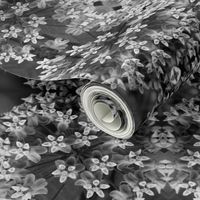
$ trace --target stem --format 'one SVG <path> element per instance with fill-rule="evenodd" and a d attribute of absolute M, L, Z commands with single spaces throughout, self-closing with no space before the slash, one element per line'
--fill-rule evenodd
<path fill-rule="evenodd" d="M 65 185 L 65 184 L 64 182 L 56 193 L 51 200 L 55 200 L 64 187 Z"/>
<path fill-rule="evenodd" d="M 55 160 L 64 158 L 66 156 L 61 155 L 63 156 L 59 156 L 53 159 L 49 160 L 45 162 L 44 162 L 34 165 L 28 167 L 25 169 L 29 169 L 40 166 L 51 163 L 52 161 L 56 161 Z"/>
<path fill-rule="evenodd" d="M 49 132 L 50 132 L 51 135 L 55 135 L 55 133 L 51 130 L 45 126 L 41 124 L 40 125 L 40 126 Z"/>
<path fill-rule="evenodd" d="M 92 38 L 96 39 L 96 37 L 91 33 L 87 31 L 86 33 L 92 37 Z"/>

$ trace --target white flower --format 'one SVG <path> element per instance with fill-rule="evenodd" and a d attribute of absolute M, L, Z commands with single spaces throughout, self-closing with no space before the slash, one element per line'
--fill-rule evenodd
<path fill-rule="evenodd" d="M 53 175 L 57 177 L 57 176 L 61 178 L 59 178 L 60 183 L 62 183 L 66 181 L 68 177 L 72 179 L 76 179 L 77 175 L 76 168 L 75 166 L 68 166 L 68 169 L 64 164 L 60 164 L 56 170 L 52 172 Z"/>
<path fill-rule="evenodd" d="M 1 21 L 5 21 L 6 19 L 10 17 L 10 14 L 5 13 L 3 10 L 0 10 L 0 19 Z"/>
<path fill-rule="evenodd" d="M 21 200 L 25 200 L 36 199 L 34 198 L 36 195 L 43 194 L 47 194 L 47 189 L 46 187 L 47 183 L 44 178 L 38 179 L 36 180 L 34 174 L 27 174 L 24 178 L 18 179 L 10 184 L 10 189 L 9 191 L 11 199 Z"/>
<path fill-rule="evenodd" d="M 26 192 L 30 189 L 27 187 L 25 187 L 21 185 L 18 185 L 10 187 L 14 190 L 14 192 L 11 196 L 12 199 L 20 199 L 18 198 L 22 197 L 22 200 L 25 200 L 28 199 L 26 200 L 30 199 L 31 198 L 31 194 Z M 26 194 L 26 198 L 25 196 Z M 27 197 L 29 196 L 29 198 Z M 27 195 L 28 193 L 28 196 Z"/>
<path fill-rule="evenodd" d="M 33 44 L 37 44 L 37 40 L 42 39 L 44 39 L 44 37 L 40 35 L 39 34 L 38 30 L 36 29 L 34 29 L 30 31 L 26 29 L 25 28 L 25 33 L 26 35 L 25 36 L 24 43 L 27 43 L 31 41 Z"/>
<path fill-rule="evenodd" d="M 89 135 L 89 133 L 84 131 L 83 134 L 82 134 L 78 132 L 76 132 L 74 133 L 77 138 L 74 143 L 76 145 L 81 146 L 79 147 L 86 146 L 91 146 L 91 141 L 94 140 L 98 138 L 96 135 Z"/>
<path fill-rule="evenodd" d="M 18 131 L 22 129 L 26 122 L 26 119 L 21 119 L 19 116 L 15 115 L 17 116 L 12 116 L 12 122 L 8 121 L 3 122 L 4 125 L 8 127 L 5 131 L 7 132 Z"/>
<path fill-rule="evenodd" d="M 37 69 L 46 69 L 48 67 L 51 62 L 51 61 L 52 60 L 45 58 L 41 61 L 36 61 L 38 62 L 36 63 L 40 65 L 35 68 Z"/>
<path fill-rule="evenodd" d="M 37 113 L 42 115 L 43 116 L 50 117 L 48 118 L 52 119 L 52 115 L 53 117 L 56 112 L 55 106 L 55 102 L 50 104 L 46 104 L 45 102 L 41 102 L 40 106 L 41 106 L 42 109 L 41 110 L 37 110 Z M 38 98 L 37 96 L 38 100 L 43 100 L 42 97 L 41 99 L 39 95 Z"/>
<path fill-rule="evenodd" d="M 183 196 L 187 196 L 195 192 L 197 196 L 198 193 L 197 190 L 196 192 L 194 188 L 197 184 L 195 182 L 189 181 L 187 185 L 187 187 L 185 191 L 183 192 Z"/>
<path fill-rule="evenodd" d="M 87 190 L 87 194 L 86 197 L 89 198 L 90 198 L 96 193 L 99 197 L 104 198 L 105 196 L 104 192 L 103 191 L 104 189 L 108 189 L 110 186 L 107 184 L 101 182 L 97 179 L 89 180 L 79 179 L 76 183 L 77 185 L 81 185 L 83 188 Z"/>
<path fill-rule="evenodd" d="M 27 156 L 29 154 L 30 148 L 29 144 L 27 143 L 24 144 L 18 141 L 16 143 L 17 148 L 12 148 L 10 151 L 11 153 L 16 154 L 15 159 L 16 160 L 18 160 L 25 156 Z"/>
<path fill-rule="evenodd" d="M 94 41 L 97 43 L 104 42 L 109 38 L 114 36 L 114 34 L 110 32 L 106 33 L 107 34 L 97 36 L 97 39 Z"/>
<path fill-rule="evenodd" d="M 129 34 L 133 32 L 140 32 L 141 30 L 142 29 L 148 26 L 147 24 L 143 24 L 139 23 L 135 25 L 135 22 L 131 27 L 126 29 L 126 32 L 122 35 L 126 35 Z"/>
<path fill-rule="evenodd" d="M 72 121 L 78 117 L 77 115 L 72 115 L 72 111 L 74 110 L 70 109 L 65 112 L 67 113 L 60 112 L 62 111 L 57 111 L 58 118 L 57 116 L 56 121 L 60 122 L 58 123 L 63 123 L 67 125 L 68 126 Z"/>
<path fill-rule="evenodd" d="M 10 142 L 9 138 L 5 138 L 5 139 L 0 138 L 0 157 L 1 155 L 0 159 L 1 157 L 0 161 L 6 157 L 10 157 L 11 155 L 9 151 L 10 149 Z"/>
<path fill-rule="evenodd" d="M 94 58 L 91 63 L 92 64 L 97 63 L 95 62 L 100 62 L 100 64 L 102 64 L 106 62 L 108 60 L 112 59 L 112 58 L 109 53 L 109 50 L 104 51 L 106 52 L 100 53 L 99 53 L 98 57 Z"/>
<path fill-rule="evenodd" d="M 56 38 L 53 40 L 49 40 L 46 42 L 45 43 L 46 46 L 50 48 L 58 50 L 62 50 L 68 47 L 69 40 L 65 40 L 61 38 Z"/>
<path fill-rule="evenodd" d="M 200 200 L 200 186 L 197 186 L 194 192 L 194 198 L 195 196 L 194 200 Z"/>
<path fill-rule="evenodd" d="M 15 52 L 14 52 L 12 47 L 11 47 L 4 49 L 5 50 L 1 53 L 0 54 L 0 61 L 3 60 L 6 62 L 9 62 L 11 58 L 15 58 L 16 54 L 15 56 Z"/>
<path fill-rule="evenodd" d="M 18 32 L 19 34 L 22 30 L 19 28 L 14 27 L 16 26 L 12 26 L 8 29 L 4 29 L 0 31 L 4 33 L 3 37 L 5 38 L 10 37 L 17 38 L 18 36 Z"/>
<path fill-rule="evenodd" d="M 106 189 L 110 187 L 108 184 L 101 184 L 99 180 L 97 180 L 97 179 L 93 181 L 92 184 L 87 184 L 83 187 L 86 189 L 87 189 L 87 198 L 88 198 L 92 197 L 95 192 L 99 197 L 104 198 L 105 195 L 104 194 L 103 189 Z"/>
<path fill-rule="evenodd" d="M 140 155 L 142 151 L 140 148 L 139 150 L 135 152 L 131 151 L 130 150 L 129 155 L 123 156 L 121 158 L 118 165 L 118 169 L 123 170 L 125 166 L 126 167 L 133 165 L 133 164 L 138 166 L 140 167 L 144 167 L 144 165 L 143 161 L 149 160 L 150 158 L 146 156 L 140 156 Z"/>
<path fill-rule="evenodd" d="M 89 122 L 80 121 L 77 123 L 84 127 L 84 132 L 88 132 L 89 133 L 91 131 L 97 132 L 100 131 L 93 123 Z"/>
<path fill-rule="evenodd" d="M 51 135 L 48 135 L 47 137 L 49 141 L 50 142 L 44 142 L 42 145 L 42 146 L 47 147 L 49 147 L 51 152 L 52 153 L 56 153 L 54 152 L 61 151 L 67 153 L 69 153 L 71 151 L 71 147 L 65 143 L 64 142 L 64 136 L 60 136 L 57 138 Z"/>
<path fill-rule="evenodd" d="M 141 49 L 145 51 L 149 51 L 149 48 L 144 45 L 147 44 L 147 41 L 135 42 L 137 41 L 132 40 L 130 41 L 128 41 L 128 45 L 126 45 L 125 49 L 129 49 L 127 50 L 132 49 L 133 50 L 135 54 L 139 54 L 140 50 Z"/>
<path fill-rule="evenodd" d="M 56 58 L 49 60 L 51 59 L 46 59 L 46 57 L 43 61 L 39 61 L 36 63 L 41 64 L 35 69 L 42 69 L 45 71 L 42 71 L 40 76 L 42 80 L 46 78 L 50 75 L 58 70 L 59 66 L 62 66 L 63 64 L 64 58 L 65 60 L 65 55 L 61 56 L 57 56 Z M 59 79 L 59 75 L 57 78 Z"/>
<path fill-rule="evenodd" d="M 91 160 L 93 163 L 94 164 L 90 167 L 91 171 L 94 171 L 101 170 L 103 174 L 108 175 L 109 173 L 109 169 L 116 166 L 117 164 L 113 162 L 109 161 L 107 160 L 109 160 L 109 156 L 107 155 L 106 155 L 102 157 L 101 160 L 100 162 L 100 160 L 96 158 L 92 158 Z"/>
<path fill-rule="evenodd" d="M 3 10 L 0 10 L 0 19 L 1 21 L 5 21 L 6 19 L 5 14 Z"/>
<path fill-rule="evenodd" d="M 37 7 L 40 8 L 45 8 L 48 2 L 54 1 L 52 0 L 37 0 Z"/>
<path fill-rule="evenodd" d="M 129 156 L 128 154 L 129 162 L 130 162 L 141 167 L 144 167 L 143 161 L 149 160 L 151 158 L 144 156 L 140 156 L 141 152 L 141 149 L 135 152 L 131 151 L 130 150 Z"/>
<path fill-rule="evenodd" d="M 171 16 L 172 16 L 177 19 L 179 19 L 181 17 L 187 16 L 187 15 L 185 12 L 184 14 L 185 8 L 177 8 L 173 7 L 173 8 L 170 9 L 172 10 L 169 10 Z"/>
<path fill-rule="evenodd" d="M 27 143 L 24 144 L 18 141 L 16 143 L 16 147 L 11 148 L 9 151 L 11 153 L 15 155 L 15 160 L 18 160 L 24 157 L 25 157 L 29 160 L 30 160 L 35 163 L 39 162 L 41 158 L 41 157 L 37 151 L 40 149 L 36 148 L 36 149 L 33 147 L 29 147 L 31 146 Z M 43 147 L 40 147 L 41 151 Z"/>
<path fill-rule="evenodd" d="M 85 46 L 84 45 L 80 46 L 74 46 L 76 45 L 72 46 L 72 50 L 65 51 L 67 52 L 65 53 L 70 53 L 70 57 L 71 56 L 81 53 L 84 49 Z"/>
<path fill-rule="evenodd" d="M 12 175 L 15 171 L 15 169 L 16 168 L 12 167 L 11 166 L 8 161 L 9 160 L 3 160 L 2 162 L 1 160 L 0 173 L 0 180 L 4 180 L 9 181 L 11 179 Z"/>
<path fill-rule="evenodd" d="M 48 23 L 45 22 L 45 17 L 38 17 L 37 15 L 33 14 L 31 15 L 30 16 L 31 20 L 29 21 L 28 22 L 29 25 L 36 28 L 40 25 L 44 25 Z"/>
<path fill-rule="evenodd" d="M 128 141 L 124 139 L 119 139 L 111 137 L 113 138 L 110 138 L 109 136 L 108 141 L 105 141 L 102 145 L 110 148 L 111 149 L 117 148 L 126 149 L 127 147 L 131 147 L 135 145 L 133 143 Z"/>
<path fill-rule="evenodd" d="M 134 37 L 129 38 L 129 37 L 125 35 L 125 36 L 119 38 L 117 42 L 114 44 L 119 44 L 119 47 L 123 47 L 124 45 L 128 43 L 129 39 L 131 39 L 132 40 L 138 38 L 136 36 Z"/>
<path fill-rule="evenodd" d="M 196 143 L 195 142 L 194 146 L 200 146 L 199 142 L 200 140 L 200 135 L 194 134 L 193 137 L 198 140 L 199 140 L 196 145 Z"/>
<path fill-rule="evenodd" d="M 200 165 L 200 155 L 199 151 L 193 152 L 189 150 L 187 150 L 187 151 L 189 155 L 188 156 L 184 156 L 180 158 L 181 160 L 189 162 L 188 163 L 188 167 L 192 167 L 197 164 Z"/>
<path fill-rule="evenodd" d="M 35 55 L 30 53 L 31 47 L 28 45 L 26 45 L 22 48 L 21 53 L 23 55 L 17 56 L 16 55 L 14 59 L 19 61 L 18 62 L 19 64 L 26 60 L 29 61 L 33 61 L 33 57 L 37 56 Z"/>
<path fill-rule="evenodd" d="M 172 38 L 172 36 L 168 35 L 167 35 L 162 31 L 160 32 L 154 31 L 153 30 L 151 34 L 149 34 L 153 40 L 155 45 L 159 45 L 157 44 L 161 43 L 166 46 L 168 47 L 169 45 L 168 46 L 168 41 L 166 40 L 171 40 Z"/>
<path fill-rule="evenodd" d="M 81 52 L 81 57 L 82 55 L 84 59 L 88 58 L 90 56 L 98 53 L 98 50 L 102 47 L 92 47 L 91 45 L 90 49 L 87 50 L 82 53 Z"/>
<path fill-rule="evenodd" d="M 130 147 L 134 146 L 134 144 L 124 139 L 115 139 L 115 141 L 114 141 L 117 146 L 123 149 L 126 149 L 126 147 Z"/>
<path fill-rule="evenodd" d="M 12 6 L 11 8 L 15 10 L 15 14 L 19 16 L 23 15 L 24 12 L 29 10 L 28 5 L 29 7 L 29 3 L 22 4 L 21 2 L 17 2 L 16 5 L 17 6 Z"/>

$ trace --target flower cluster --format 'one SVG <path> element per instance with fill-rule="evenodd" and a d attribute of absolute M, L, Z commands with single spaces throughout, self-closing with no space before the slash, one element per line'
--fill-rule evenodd
<path fill-rule="evenodd" d="M 86 190 L 86 197 L 89 198 L 96 195 L 102 198 L 106 197 L 109 193 L 110 188 L 113 187 L 109 180 L 110 175 L 115 172 L 122 169 L 122 162 L 127 162 L 131 165 L 134 164 L 139 167 L 144 168 L 143 162 L 149 158 L 141 155 L 141 150 L 137 151 L 131 151 L 127 155 L 127 148 L 131 149 L 135 145 L 130 141 L 113 138 L 104 134 L 89 121 L 83 113 L 78 113 L 73 110 L 72 104 L 77 105 L 77 99 L 71 97 L 72 93 L 65 93 L 64 91 L 69 90 L 74 91 L 78 84 L 72 81 L 59 81 L 56 85 L 52 82 L 45 83 L 34 81 L 29 81 L 25 83 L 33 88 L 42 91 L 31 94 L 31 96 L 24 98 L 24 103 L 13 108 L 10 112 L 3 114 L 1 121 L 4 128 L 0 144 L 0 152 L 2 165 L 0 177 L 11 189 L 6 189 L 6 195 L 10 195 L 14 198 L 20 198 L 28 199 L 35 195 L 41 195 L 47 193 L 46 185 L 50 177 L 54 177 L 61 184 L 66 184 L 71 180 Z M 41 189 L 30 189 L 23 180 L 30 176 L 35 179 L 32 175 L 42 177 L 41 183 L 45 178 L 47 182 L 38 186 Z M 7 127 L 13 123 L 17 123 L 18 129 L 8 129 Z M 59 89 L 60 93 L 54 93 Z M 36 186 L 29 186 L 35 188 Z"/>
<path fill-rule="evenodd" d="M 184 97 L 176 104 L 170 102 L 166 105 L 156 110 L 150 115 L 148 120 L 135 135 L 133 139 L 127 140 L 114 138 L 103 133 L 90 122 L 82 111 L 77 112 L 78 102 L 76 91 L 82 83 L 70 80 L 53 82 L 28 81 L 26 84 L 33 88 L 36 92 L 23 99 L 24 103 L 3 114 L 1 118 L 0 159 L 1 164 L 0 171 L 0 179 L 6 187 L 0 189 L 4 191 L 1 195 L 2 198 L 19 198 L 28 199 L 32 198 L 36 195 L 53 195 L 58 196 L 60 192 L 59 185 L 63 187 L 69 184 L 67 191 L 68 193 L 70 189 L 77 190 L 76 195 L 84 195 L 88 198 L 106 198 L 110 196 L 113 200 L 121 199 L 126 200 L 133 198 L 141 200 L 162 193 L 168 184 L 177 194 L 181 193 L 185 196 L 193 194 L 195 200 L 199 198 L 199 176 L 194 177 L 190 177 L 191 170 L 198 172 L 199 168 L 199 136 L 198 131 L 194 134 L 189 133 L 199 128 L 198 114 L 199 110 L 198 105 L 199 100 L 197 82 L 194 81 L 200 76 L 196 73 L 193 78 L 189 79 L 186 87 L 191 88 L 192 93 L 186 95 L 196 96 L 187 100 L 185 92 L 180 93 Z M 162 155 L 165 150 L 167 153 L 165 158 L 155 155 Z M 82 187 L 81 192 L 76 189 L 76 185 Z M 26 184 L 26 179 L 30 180 L 30 184 Z M 51 191 L 52 183 L 55 190 Z M 57 183 L 49 181 L 54 179 Z M 174 175 L 178 172 L 178 176 Z"/>
<path fill-rule="evenodd" d="M 120 0 L 116 1 L 101 1 L 87 0 L 81 1 L 75 0 L 67 2 L 62 0 L 55 1 L 49 0 L 40 0 L 30 1 L 12 3 L 6 2 L 2 3 L 2 8 L 0 14 L 3 25 L 0 30 L 1 34 L 1 43 L 0 60 L 5 68 L 18 63 L 22 69 L 24 76 L 34 78 L 40 78 L 44 80 L 56 80 L 70 78 L 84 78 L 105 80 L 107 77 L 115 79 L 115 73 L 109 73 L 111 69 L 117 71 L 118 75 L 117 81 L 124 89 L 129 87 L 133 90 L 138 90 L 142 93 L 146 90 L 155 89 L 158 93 L 160 99 L 168 97 L 176 85 L 180 85 L 182 81 L 181 76 L 188 74 L 196 69 L 199 61 L 193 57 L 199 57 L 198 49 L 199 39 L 199 20 L 197 12 L 199 5 L 197 1 L 184 1 L 181 3 L 172 0 L 168 2 L 155 0 L 146 0 L 143 2 L 136 2 Z M 28 67 L 23 67 L 31 64 L 31 74 Z M 113 84 L 111 80 L 108 84 Z"/>

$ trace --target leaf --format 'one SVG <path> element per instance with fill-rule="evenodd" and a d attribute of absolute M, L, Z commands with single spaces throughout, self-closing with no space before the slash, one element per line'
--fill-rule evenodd
<path fill-rule="evenodd" d="M 126 162 L 123 161 L 117 165 L 117 169 L 121 171 L 125 170 L 123 169 L 130 165 L 130 163 L 126 161 Z"/>
<path fill-rule="evenodd" d="M 37 163 L 41 160 L 41 156 L 37 153 L 33 151 L 30 151 L 30 153 L 28 153 L 27 158 L 32 161 L 32 162 Z"/>
<path fill-rule="evenodd" d="M 35 175 L 33 174 L 30 174 L 26 175 L 26 176 L 24 180 L 24 185 L 27 186 L 32 186 L 35 180 Z"/>
<path fill-rule="evenodd" d="M 48 192 L 47 188 L 40 188 L 42 189 L 38 189 L 37 191 L 34 191 L 34 195 L 44 194 L 48 194 Z"/>
<path fill-rule="evenodd" d="M 111 191 L 110 194 L 110 195 L 113 199 L 114 200 L 126 200 L 127 199 L 126 194 L 125 194 L 120 191 L 114 190 L 115 191 Z"/>
<path fill-rule="evenodd" d="M 131 173 L 126 174 L 124 176 L 124 180 L 128 183 L 130 183 L 130 185 L 135 185 L 138 181 L 138 179 L 135 174 Z"/>
<path fill-rule="evenodd" d="M 70 145 L 66 145 L 66 146 L 61 148 L 61 151 L 66 153 L 70 153 L 71 151 L 71 146 Z"/>
<path fill-rule="evenodd" d="M 55 164 L 58 168 L 59 165 L 65 165 L 66 164 L 64 160 L 57 160 L 56 159 Z"/>
<path fill-rule="evenodd" d="M 175 85 L 176 84 L 177 84 L 180 79 L 181 75 L 181 71 L 180 68 L 179 68 L 175 66 L 175 68 L 174 66 L 171 70 L 170 77 L 170 82 Z"/>
<path fill-rule="evenodd" d="M 86 183 L 86 181 L 82 179 L 80 179 L 76 181 L 75 184 L 75 185 L 80 186 L 84 186 Z"/>
<path fill-rule="evenodd" d="M 188 149 L 187 148 L 187 152 L 189 155 L 193 155 L 193 151 L 192 151 Z"/>
<path fill-rule="evenodd" d="M 90 171 L 86 171 L 82 172 L 80 176 L 81 176 L 82 179 L 87 180 L 91 180 L 95 177 L 94 176 Z"/>

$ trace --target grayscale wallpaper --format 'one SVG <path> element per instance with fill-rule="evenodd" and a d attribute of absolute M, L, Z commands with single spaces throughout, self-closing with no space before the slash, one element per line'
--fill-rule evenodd
<path fill-rule="evenodd" d="M 200 1 L 195 0 L 32 0 L 0 0 L 0 200 L 148 200 L 200 200 Z M 86 93 L 86 88 L 90 88 L 89 93 Z"/>

